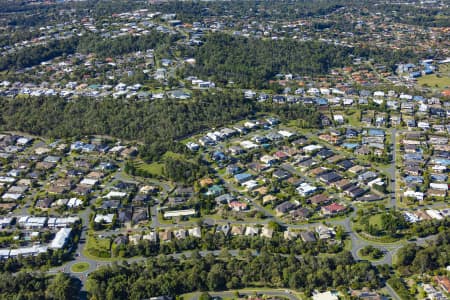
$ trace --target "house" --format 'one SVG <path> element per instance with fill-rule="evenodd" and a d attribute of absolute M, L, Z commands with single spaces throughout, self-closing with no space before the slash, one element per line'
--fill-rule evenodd
<path fill-rule="evenodd" d="M 274 230 L 265 226 L 264 228 L 263 226 L 261 233 L 261 237 L 272 238 Z"/>
<path fill-rule="evenodd" d="M 231 209 L 235 211 L 240 211 L 247 210 L 248 206 L 247 203 L 238 201 L 232 201 L 228 204 Z"/>
<path fill-rule="evenodd" d="M 316 242 L 317 240 L 314 233 L 310 231 L 303 231 L 299 233 L 301 238 L 304 242 Z"/>
<path fill-rule="evenodd" d="M 172 231 L 170 230 L 164 230 L 166 231 L 159 232 L 159 240 L 163 242 L 168 242 L 172 240 Z"/>
<path fill-rule="evenodd" d="M 305 197 L 314 193 L 318 190 L 317 189 L 316 187 L 311 185 L 307 183 L 301 183 L 296 189 L 297 192 L 303 197 Z"/>
<path fill-rule="evenodd" d="M 337 189 L 342 191 L 343 190 L 347 189 L 352 183 L 347 179 L 341 179 L 341 180 L 334 182 L 333 182 L 332 186 L 336 187 Z"/>
<path fill-rule="evenodd" d="M 70 236 L 72 229 L 70 228 L 61 228 L 56 234 L 54 238 L 51 242 L 49 247 L 52 249 L 62 249 L 66 244 Z"/>
<path fill-rule="evenodd" d="M 248 191 L 251 191 L 258 187 L 259 185 L 259 183 L 255 180 L 250 180 L 248 181 L 247 181 L 243 183 L 242 182 L 242 186 Z"/>
<path fill-rule="evenodd" d="M 334 229 L 327 227 L 324 225 L 321 224 L 316 227 L 316 232 L 318 233 L 320 241 L 321 240 L 330 239 L 336 235 L 336 233 L 334 230 Z"/>
<path fill-rule="evenodd" d="M 351 296 L 362 300 L 382 300 L 385 298 L 375 292 L 372 292 L 368 289 L 364 288 L 363 290 L 355 290 L 351 292 Z"/>
<path fill-rule="evenodd" d="M 277 159 L 282 161 L 287 159 L 291 156 L 289 154 L 283 151 L 276 151 L 274 155 L 276 159 Z"/>
<path fill-rule="evenodd" d="M 304 170 L 305 170 L 317 164 L 317 162 L 310 158 L 308 158 L 303 160 L 298 164 L 301 169 Z"/>
<path fill-rule="evenodd" d="M 299 208 L 289 212 L 290 217 L 294 220 L 306 220 L 311 214 L 310 210 L 304 207 L 300 207 L 302 208 Z"/>
<path fill-rule="evenodd" d="M 343 205 L 336 203 L 332 203 L 332 204 L 325 206 L 324 205 L 321 209 L 322 214 L 327 216 L 332 215 L 338 214 L 345 211 L 346 209 L 347 208 Z"/>
<path fill-rule="evenodd" d="M 115 191 L 110 191 L 108 194 L 103 197 L 103 198 L 108 199 L 118 199 L 125 198 L 126 195 L 127 197 L 127 193 L 123 192 Z"/>
<path fill-rule="evenodd" d="M 135 245 L 137 245 L 142 238 L 141 234 L 133 234 L 128 237 L 130 244 Z"/>
<path fill-rule="evenodd" d="M 142 237 L 143 240 L 145 241 L 149 241 L 153 243 L 159 242 L 158 241 L 158 234 L 156 232 L 152 231 L 151 230 L 148 234 L 144 234 Z"/>
<path fill-rule="evenodd" d="M 444 183 L 430 183 L 430 188 L 433 189 L 437 190 L 446 191 L 448 190 L 448 184 Z"/>
<path fill-rule="evenodd" d="M 200 146 L 197 144 L 193 142 L 188 142 L 186 145 L 189 150 L 194 151 L 194 152 L 199 150 Z"/>
<path fill-rule="evenodd" d="M 222 232 L 225 236 L 229 236 L 228 235 L 230 232 L 231 228 L 229 223 L 228 223 L 221 225 L 217 225 L 216 229 L 216 233 Z"/>
<path fill-rule="evenodd" d="M 332 172 L 325 173 L 318 176 L 317 178 L 322 182 L 328 185 L 332 183 L 342 179 L 342 177 L 338 174 L 336 172 L 332 171 Z"/>
<path fill-rule="evenodd" d="M 137 194 L 132 200 L 132 205 L 135 206 L 143 206 L 147 205 L 150 200 L 150 197 L 146 194 Z"/>
<path fill-rule="evenodd" d="M 316 156 L 323 160 L 328 158 L 334 155 L 333 151 L 330 150 L 325 148 L 326 149 L 322 149 L 318 152 L 317 152 Z"/>
<path fill-rule="evenodd" d="M 367 182 L 376 178 L 377 176 L 376 172 L 368 171 L 364 173 L 359 175 L 358 178 L 359 181 L 362 181 Z"/>
<path fill-rule="evenodd" d="M 369 155 L 371 153 L 370 149 L 366 146 L 362 146 L 364 147 L 360 147 L 360 148 L 355 150 L 354 153 L 357 155 Z"/>
<path fill-rule="evenodd" d="M 6 193 L 2 195 L 2 200 L 6 202 L 15 202 L 19 200 L 23 197 L 23 195 L 18 193 Z"/>
<path fill-rule="evenodd" d="M 257 236 L 259 232 L 259 229 L 255 227 L 249 226 L 248 225 L 245 229 L 245 236 Z"/>
<path fill-rule="evenodd" d="M 267 165 L 271 166 L 277 163 L 278 161 L 278 159 L 276 157 L 268 155 L 265 155 L 260 158 L 260 160 L 261 162 Z"/>
<path fill-rule="evenodd" d="M 446 197 L 447 193 L 447 191 L 443 190 L 432 189 L 428 189 L 427 192 L 427 196 L 436 197 Z"/>
<path fill-rule="evenodd" d="M 147 221 L 148 219 L 148 211 L 147 207 L 133 207 L 132 222 L 134 224 L 136 224 L 143 221 Z"/>
<path fill-rule="evenodd" d="M 227 204 L 232 202 L 235 198 L 235 197 L 230 194 L 225 194 L 218 196 L 215 198 L 215 202 L 218 204 Z"/>
<path fill-rule="evenodd" d="M 436 276 L 435 279 L 436 283 L 447 293 L 450 293 L 450 279 L 446 276 Z"/>
<path fill-rule="evenodd" d="M 114 244 L 119 246 L 120 245 L 126 245 L 128 242 L 128 238 L 125 236 L 119 236 L 115 238 L 113 242 L 114 242 Z"/>
<path fill-rule="evenodd" d="M 168 211 L 164 212 L 163 216 L 164 218 L 181 217 L 187 217 L 196 215 L 196 213 L 197 213 L 195 209 L 188 209 L 184 210 L 180 210 Z"/>
<path fill-rule="evenodd" d="M 289 211 L 293 210 L 296 206 L 292 203 L 288 201 L 286 201 L 276 206 L 275 210 L 277 214 L 278 215 L 282 215 L 289 212 Z"/>
<path fill-rule="evenodd" d="M 236 226 L 232 226 L 231 231 L 231 235 L 235 236 L 238 235 L 243 235 L 244 233 L 244 227 L 239 225 L 234 225 Z"/>
<path fill-rule="evenodd" d="M 273 203 L 276 202 L 277 199 L 278 198 L 273 195 L 270 194 L 265 196 L 262 199 L 262 204 L 265 205 L 269 203 Z"/>
<path fill-rule="evenodd" d="M 333 114 L 333 119 L 336 124 L 343 124 L 344 122 L 344 118 L 343 116 L 339 114 L 335 114 L 334 116 Z"/>
<path fill-rule="evenodd" d="M 326 195 L 324 194 L 318 194 L 308 199 L 308 202 L 314 205 L 322 205 L 327 203 L 332 200 Z"/>
<path fill-rule="evenodd" d="M 345 190 L 344 189 L 344 193 L 351 198 L 354 198 L 352 199 L 362 196 L 367 191 L 355 185 L 352 185 Z"/>
<path fill-rule="evenodd" d="M 359 133 L 359 131 L 355 129 L 351 128 L 347 128 L 346 131 L 345 135 L 347 139 L 350 139 L 358 137 Z"/>
<path fill-rule="evenodd" d="M 193 227 L 195 228 L 188 229 L 188 232 L 189 236 L 199 238 L 201 238 L 201 231 L 200 227 Z"/>
<path fill-rule="evenodd" d="M 425 211 L 431 218 L 436 220 L 440 220 L 444 219 L 444 218 L 440 212 L 436 210 L 432 209 L 429 209 Z"/>
<path fill-rule="evenodd" d="M 271 132 L 266 135 L 266 137 L 267 139 L 273 142 L 282 140 L 284 136 L 279 133 L 275 132 Z"/>
<path fill-rule="evenodd" d="M 210 187 L 209 187 L 205 195 L 210 196 L 217 196 L 221 195 L 224 191 L 223 187 L 222 187 L 218 185 L 214 185 Z"/>
<path fill-rule="evenodd" d="M 309 153 L 313 153 L 323 148 L 323 147 L 319 145 L 312 144 L 304 147 L 303 146 L 303 151 L 308 154 Z"/>
<path fill-rule="evenodd" d="M 269 190 L 266 186 L 262 186 L 258 188 L 253 190 L 253 193 L 256 194 L 257 194 L 261 196 L 268 195 L 266 194 L 270 191 Z"/>
<path fill-rule="evenodd" d="M 323 134 L 319 136 L 319 140 L 320 139 L 334 145 L 335 144 L 336 144 L 340 141 L 340 137 L 338 136 L 331 135 L 327 134 Z"/>
<path fill-rule="evenodd" d="M 233 155 L 237 155 L 241 154 L 245 152 L 241 147 L 237 146 L 230 146 L 228 149 L 231 154 Z"/>
<path fill-rule="evenodd" d="M 124 208 L 120 210 L 119 209 L 118 216 L 118 221 L 122 224 L 130 224 L 132 220 L 132 216 L 133 214 L 131 206 L 130 208 Z"/>
<path fill-rule="evenodd" d="M 234 177 L 236 181 L 240 184 L 241 184 L 253 178 L 253 176 L 251 174 L 247 173 L 239 173 L 241 174 L 236 174 Z"/>
<path fill-rule="evenodd" d="M 9 227 L 13 220 L 13 218 L 7 217 L 2 217 L 4 218 L 0 218 L 0 229 L 3 229 Z"/>
<path fill-rule="evenodd" d="M 419 201 L 423 201 L 424 195 L 422 192 L 418 192 L 408 189 L 403 194 L 404 197 L 409 198 L 413 198 Z"/>
<path fill-rule="evenodd" d="M 242 171 L 240 167 L 237 165 L 233 164 L 226 166 L 226 174 L 231 175 L 235 175 Z"/>
<path fill-rule="evenodd" d="M 102 223 L 111 224 L 115 215 L 113 214 L 109 214 L 105 215 L 101 214 L 96 214 L 95 219 L 94 217 L 94 222 L 97 223 Z"/>
<path fill-rule="evenodd" d="M 289 229 L 283 232 L 283 236 L 285 240 L 292 240 L 297 238 L 298 234 L 297 232 L 290 231 Z"/>
<path fill-rule="evenodd" d="M 40 199 L 36 202 L 35 207 L 38 208 L 45 210 L 49 209 L 53 200 L 49 198 L 43 198 L 45 199 Z"/>
<path fill-rule="evenodd" d="M 272 175 L 275 178 L 279 180 L 283 180 L 288 179 L 291 175 L 290 173 L 284 170 L 277 169 L 279 170 L 274 171 Z"/>
<path fill-rule="evenodd" d="M 181 239 L 185 239 L 187 235 L 187 231 L 184 229 L 177 229 L 179 230 L 175 230 L 174 233 L 175 238 L 180 240 Z"/>

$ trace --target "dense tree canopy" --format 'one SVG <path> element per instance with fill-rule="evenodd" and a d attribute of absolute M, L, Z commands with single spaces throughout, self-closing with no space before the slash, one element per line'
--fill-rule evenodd
<path fill-rule="evenodd" d="M 207 77 L 220 84 L 226 84 L 232 81 L 246 88 L 254 87 L 261 88 L 267 86 L 267 81 L 279 73 L 289 73 L 305 75 L 324 74 L 328 72 L 330 68 L 341 66 L 350 61 L 351 48 L 335 46 L 320 42 L 299 42 L 291 40 L 265 40 L 236 37 L 225 34 L 211 34 L 202 46 L 191 53 L 198 63 L 193 67 L 186 70 L 187 75 L 193 73 L 202 77 Z"/>
<path fill-rule="evenodd" d="M 69 101 L 59 98 L 32 98 L 1 101 L 1 124 L 3 130 L 16 130 L 53 137 L 79 137 L 87 135 L 108 135 L 129 140 L 136 140 L 143 141 L 145 145 L 141 150 L 143 157 L 148 161 L 158 159 L 168 150 L 180 151 L 182 146 L 175 141 L 200 130 L 227 124 L 245 118 L 250 117 L 259 111 L 270 113 L 279 113 L 283 120 L 304 119 L 306 125 L 313 127 L 318 126 L 319 114 L 314 108 L 307 108 L 298 104 L 282 107 L 258 104 L 249 100 L 245 100 L 239 92 L 220 92 L 215 93 L 198 93 L 193 101 L 188 103 L 169 99 L 151 102 L 129 102 L 118 99 L 107 99 L 100 101 L 84 98 L 73 101 Z"/>
<path fill-rule="evenodd" d="M 377 62 L 386 64 L 390 68 L 394 68 L 395 64 L 406 58 L 412 58 L 416 56 L 411 50 L 405 49 L 394 51 L 385 51 L 385 49 L 362 47 L 355 48 L 335 45 L 330 43 L 315 41 L 299 41 L 288 39 L 271 40 L 239 37 L 221 33 L 208 35 L 204 44 L 198 48 L 185 48 L 185 55 L 193 56 L 196 60 L 196 65 L 188 67 L 185 71 L 186 75 L 193 74 L 203 78 L 209 78 L 221 86 L 232 82 L 244 88 L 269 88 L 269 80 L 274 79 L 278 73 L 287 74 L 314 76 L 320 74 L 326 74 L 333 68 L 348 65 L 354 57 L 374 58 Z"/>
<path fill-rule="evenodd" d="M 433 271 L 439 268 L 443 268 L 447 266 L 449 262 L 450 252 L 450 230 L 446 230 L 438 235 L 435 241 L 431 243 L 431 245 L 427 247 L 421 247 L 414 244 L 410 244 L 402 248 L 397 255 L 397 266 L 400 271 L 405 274 L 416 273 L 421 274 L 429 271 Z"/>
<path fill-rule="evenodd" d="M 178 260 L 163 256 L 149 259 L 145 264 L 119 265 L 114 265 L 102 268 L 90 274 L 87 283 L 87 289 L 90 294 L 97 299 L 142 299 L 158 295 L 176 295 L 197 290 L 212 290 L 235 289 L 254 286 L 256 284 L 272 287 L 286 287 L 303 290 L 308 294 L 315 289 L 322 289 L 344 287 L 360 288 L 364 286 L 375 288 L 380 287 L 380 279 L 375 268 L 366 262 L 354 262 L 350 253 L 346 252 L 328 257 L 314 257 L 307 255 L 302 257 L 271 255 L 263 252 L 258 256 L 245 255 L 243 259 L 232 257 L 223 259 L 208 255 L 202 258 L 194 253 L 192 258 L 185 260 Z"/>
<path fill-rule="evenodd" d="M 54 276 L 50 276 L 40 273 L 35 274 L 23 272 L 16 273 L 18 274 L 6 273 L 0 273 L 0 299 L 20 299 L 39 300 L 44 299 L 67 300 L 78 299 L 80 287 L 80 282 L 70 277 L 68 274 L 60 273 Z"/>

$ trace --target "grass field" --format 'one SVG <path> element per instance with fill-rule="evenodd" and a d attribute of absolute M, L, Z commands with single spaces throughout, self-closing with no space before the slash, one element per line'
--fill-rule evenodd
<path fill-rule="evenodd" d="M 91 235 L 88 235 L 87 238 L 85 251 L 87 256 L 96 257 L 98 257 L 110 259 L 110 254 L 111 242 L 109 238 L 99 238 L 95 236 Z"/>
<path fill-rule="evenodd" d="M 136 168 L 140 169 L 155 176 L 162 176 L 164 165 L 164 164 L 158 162 L 154 162 L 150 164 L 144 162 L 140 160 L 135 163 Z"/>
<path fill-rule="evenodd" d="M 348 124 L 353 126 L 357 127 L 361 126 L 360 121 L 361 114 L 359 111 L 355 110 L 350 110 L 346 112 L 344 110 L 342 113 L 348 120 Z M 337 111 L 336 113 L 338 113 Z"/>
<path fill-rule="evenodd" d="M 137 169 L 139 169 L 154 176 L 163 176 L 164 164 L 163 162 L 159 162 L 147 163 L 141 160 L 136 160 L 134 163 Z M 184 155 L 182 154 L 176 153 L 169 151 L 163 155 L 163 160 L 167 158 L 178 159 L 182 160 L 186 159 Z"/>
<path fill-rule="evenodd" d="M 418 78 L 418 83 L 423 86 L 426 85 L 432 88 L 444 89 L 449 88 L 450 88 L 450 76 L 444 76 L 438 77 L 438 76 L 434 74 L 432 75 L 428 75 Z"/>
<path fill-rule="evenodd" d="M 381 227 L 382 223 L 381 216 L 380 212 L 369 217 L 369 224 L 375 226 Z M 361 225 L 359 221 L 354 224 L 355 229 L 363 229 L 363 225 Z"/>
<path fill-rule="evenodd" d="M 73 272 L 81 273 L 86 271 L 89 270 L 90 264 L 86 262 L 80 262 L 78 263 L 74 263 L 76 264 L 72 265 L 71 270 Z"/>
<path fill-rule="evenodd" d="M 376 214 L 372 216 L 369 219 L 369 223 L 372 225 L 380 227 L 382 226 L 381 214 Z"/>

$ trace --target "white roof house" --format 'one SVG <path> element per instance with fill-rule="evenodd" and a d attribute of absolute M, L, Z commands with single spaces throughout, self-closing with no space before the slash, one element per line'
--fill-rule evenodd
<path fill-rule="evenodd" d="M 199 227 L 194 227 L 196 228 L 189 229 L 188 232 L 189 236 L 200 238 L 201 238 L 201 231 Z"/>
<path fill-rule="evenodd" d="M 71 228 L 61 228 L 56 234 L 50 245 L 50 248 L 55 249 L 62 249 L 65 245 L 66 244 L 72 230 Z"/>
<path fill-rule="evenodd" d="M 408 197 L 415 198 L 417 200 L 422 201 L 424 198 L 424 193 L 422 192 L 417 192 L 412 190 L 408 190 L 403 193 L 404 197 Z"/>
<path fill-rule="evenodd" d="M 88 178 L 84 178 L 80 183 L 80 184 L 85 185 L 93 186 L 97 184 L 98 182 L 98 180 L 96 179 Z"/>
<path fill-rule="evenodd" d="M 375 91 L 374 93 L 374 97 L 384 97 L 385 95 L 386 94 L 382 91 Z"/>
<path fill-rule="evenodd" d="M 289 138 L 295 135 L 295 133 L 290 132 L 286 130 L 279 130 L 278 133 L 284 137 Z"/>
<path fill-rule="evenodd" d="M 108 215 L 97 214 L 95 217 L 94 222 L 97 223 L 104 222 L 109 224 L 112 223 L 114 216 L 114 214 L 106 214 Z"/>
<path fill-rule="evenodd" d="M 176 217 L 183 216 L 191 216 L 196 214 L 196 213 L 195 209 L 188 209 L 186 210 L 182 210 L 170 211 L 164 212 L 164 218 Z"/>
<path fill-rule="evenodd" d="M 430 209 L 431 210 L 426 210 L 426 214 L 430 216 L 432 218 L 438 220 L 442 220 L 443 218 L 443 217 L 440 212 L 436 210 Z"/>
<path fill-rule="evenodd" d="M 146 234 L 142 236 L 143 241 L 144 240 L 147 240 L 153 242 L 157 242 L 158 238 L 158 234 L 156 232 L 152 231 L 148 234 Z"/>
<path fill-rule="evenodd" d="M 124 192 L 115 191 L 111 191 L 106 195 L 103 197 L 107 199 L 114 198 L 123 198 L 128 194 Z"/>
<path fill-rule="evenodd" d="M 259 147 L 258 145 L 250 141 L 249 141 L 245 140 L 247 141 L 242 141 L 239 145 L 245 149 L 255 149 Z"/>
<path fill-rule="evenodd" d="M 313 193 L 318 189 L 316 187 L 311 185 L 307 183 L 302 183 L 296 189 L 299 194 L 304 197 Z"/>
<path fill-rule="evenodd" d="M 430 183 L 430 188 L 434 189 L 439 190 L 447 191 L 448 189 L 448 184 L 444 183 Z"/>
<path fill-rule="evenodd" d="M 76 198 L 72 198 L 67 202 L 67 206 L 70 207 L 78 207 L 84 202 L 80 199 Z"/>
<path fill-rule="evenodd" d="M 319 145 L 310 145 L 303 147 L 303 151 L 306 153 L 309 153 L 322 149 L 323 147 Z"/>
<path fill-rule="evenodd" d="M 10 252 L 9 256 L 12 257 L 16 257 L 20 255 L 25 256 L 33 256 L 37 255 L 41 253 L 45 253 L 47 251 L 47 247 L 45 246 L 33 246 L 31 247 L 27 247 L 15 249 L 11 249 Z"/>
<path fill-rule="evenodd" d="M 2 195 L 2 199 L 6 201 L 12 201 L 10 200 L 16 201 L 22 198 L 22 194 L 20 193 L 4 193 L 6 194 Z"/>
<path fill-rule="evenodd" d="M 322 293 L 317 293 L 312 296 L 313 300 L 338 300 L 338 296 L 335 294 L 329 291 Z"/>

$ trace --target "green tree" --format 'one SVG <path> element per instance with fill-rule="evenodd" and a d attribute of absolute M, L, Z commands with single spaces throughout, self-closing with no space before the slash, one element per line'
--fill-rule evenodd
<path fill-rule="evenodd" d="M 72 278 L 68 274 L 64 273 L 58 273 L 51 281 L 46 290 L 46 294 L 49 299 L 68 300 L 74 299 L 78 299 L 80 287 L 80 285 L 76 283 L 76 280 Z"/>

